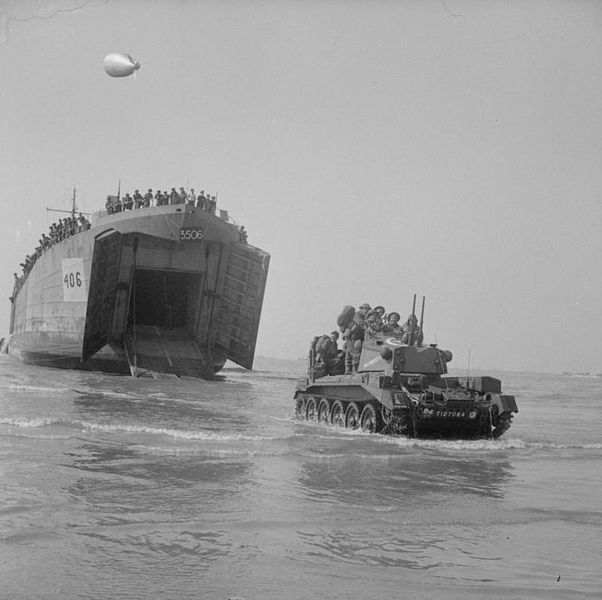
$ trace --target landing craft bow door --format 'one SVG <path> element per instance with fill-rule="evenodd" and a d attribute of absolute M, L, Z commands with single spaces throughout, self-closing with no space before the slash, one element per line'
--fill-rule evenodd
<path fill-rule="evenodd" d="M 109 340 L 114 317 L 116 293 L 121 263 L 122 245 L 122 237 L 120 233 L 111 230 L 98 235 L 95 239 L 90 279 L 85 329 L 82 351 L 82 362 L 84 362 L 103 347 Z"/>
<path fill-rule="evenodd" d="M 227 353 L 227 358 L 247 369 L 252 369 L 257 335 L 270 258 L 269 254 L 251 245 L 235 243 L 231 245 L 224 277 L 218 321 L 216 329 L 216 346 L 220 346 Z"/>

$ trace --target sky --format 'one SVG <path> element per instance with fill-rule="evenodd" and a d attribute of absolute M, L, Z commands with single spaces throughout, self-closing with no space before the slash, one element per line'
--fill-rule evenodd
<path fill-rule="evenodd" d="M 314 1 L 0 0 L 0 291 L 0 337 L 8 333 L 13 273 L 57 216 L 46 208 L 68 209 L 74 187 L 81 211 L 101 210 L 107 194 L 149 188 L 193 187 L 218 194 L 218 204 L 249 231 L 249 242 L 272 254 L 255 355 L 294 359 L 306 356 L 312 337 L 336 329 L 336 318 L 345 305 L 378 304 L 407 316 L 416 293 L 418 306 L 425 295 L 425 340 L 453 352 L 452 368 L 517 371 L 602 373 L 602 3 L 596 1 L 332 0 Z M 114 79 L 102 71 L 105 54 L 127 52 L 142 64 L 135 78 Z"/>

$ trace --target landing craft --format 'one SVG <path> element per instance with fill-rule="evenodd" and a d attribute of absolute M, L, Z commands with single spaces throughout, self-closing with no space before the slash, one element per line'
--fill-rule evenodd
<path fill-rule="evenodd" d="M 104 69 L 107 74 L 113 77 L 126 77 L 134 73 L 142 66 L 128 54 L 112 53 L 104 57 Z"/>
<path fill-rule="evenodd" d="M 246 234 L 223 208 L 218 212 L 211 207 L 193 206 L 192 195 L 180 196 L 170 204 L 145 197 L 142 205 L 128 194 L 107 197 L 106 209 L 92 214 L 89 221 L 82 215 L 76 218 L 75 189 L 70 217 L 62 220 L 24 262 L 22 276 L 16 276 L 12 295 L 8 343 L 1 344 L 3 350 L 27 363 L 48 366 L 129 374 L 136 377 L 184 376 L 211 379 L 230 360 L 249 370 L 252 366 L 270 258 L 268 253 L 248 243 Z"/>

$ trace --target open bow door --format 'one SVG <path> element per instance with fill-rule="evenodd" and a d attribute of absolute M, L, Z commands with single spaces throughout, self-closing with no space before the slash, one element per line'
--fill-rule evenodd
<path fill-rule="evenodd" d="M 247 369 L 252 369 L 256 342 L 270 258 L 269 254 L 251 245 L 235 243 L 230 248 L 224 278 L 219 312 L 215 330 L 215 345 L 226 354 L 227 358 Z"/>
<path fill-rule="evenodd" d="M 82 349 L 82 362 L 86 361 L 108 343 L 113 323 L 121 263 L 122 247 L 122 237 L 120 233 L 111 230 L 98 235 L 95 239 L 92 262 L 84 337 Z"/>

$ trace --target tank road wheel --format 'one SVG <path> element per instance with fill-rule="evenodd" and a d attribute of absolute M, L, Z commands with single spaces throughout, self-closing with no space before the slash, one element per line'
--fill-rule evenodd
<path fill-rule="evenodd" d="M 360 424 L 360 415 L 358 406 L 355 402 L 351 402 L 348 406 L 345 415 L 345 427 L 354 430 L 359 428 Z"/>
<path fill-rule="evenodd" d="M 314 398 L 310 398 L 307 403 L 306 412 L 306 420 L 309 421 L 316 422 L 318 414 L 317 410 L 316 401 Z"/>
<path fill-rule="evenodd" d="M 331 408 L 330 415 L 330 421 L 332 425 L 340 427 L 345 427 L 345 413 L 343 405 L 340 400 L 336 400 L 333 404 Z"/>
<path fill-rule="evenodd" d="M 376 411 L 372 404 L 368 403 L 362 411 L 360 418 L 360 426 L 362 430 L 371 433 L 376 433 L 378 430 L 378 419 Z"/>
<path fill-rule="evenodd" d="M 299 395 L 296 400 L 295 411 L 295 415 L 298 419 L 302 419 L 306 418 L 307 397 L 303 395 Z"/>
<path fill-rule="evenodd" d="M 330 403 L 326 398 L 322 398 L 318 404 L 317 415 L 317 419 L 319 423 L 324 424 L 330 424 Z"/>

